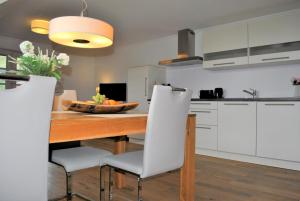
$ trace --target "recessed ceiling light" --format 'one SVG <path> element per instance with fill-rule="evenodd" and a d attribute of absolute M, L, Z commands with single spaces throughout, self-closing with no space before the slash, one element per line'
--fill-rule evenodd
<path fill-rule="evenodd" d="M 31 23 L 31 28 L 32 32 L 34 32 L 40 34 L 48 34 L 49 30 L 49 22 L 45 20 L 35 19 L 36 20 L 32 20 Z"/>

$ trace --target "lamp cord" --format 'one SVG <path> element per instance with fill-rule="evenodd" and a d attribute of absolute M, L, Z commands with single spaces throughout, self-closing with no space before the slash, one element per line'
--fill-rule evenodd
<path fill-rule="evenodd" d="M 86 0 L 81 0 L 82 4 L 82 10 L 80 15 L 83 17 L 85 12 L 87 11 L 88 6 Z"/>

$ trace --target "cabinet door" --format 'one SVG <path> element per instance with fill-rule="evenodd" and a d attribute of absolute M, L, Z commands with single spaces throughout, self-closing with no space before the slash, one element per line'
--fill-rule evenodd
<path fill-rule="evenodd" d="M 217 126 L 199 125 L 197 125 L 196 128 L 196 147 L 199 148 L 206 149 L 217 150 Z"/>
<path fill-rule="evenodd" d="M 148 95 L 147 97 L 148 89 L 148 68 L 146 67 L 140 67 L 138 68 L 130 68 L 128 71 L 128 87 L 127 91 L 128 97 L 128 101 L 135 101 L 140 103 L 139 107 L 137 108 L 138 110 L 147 111 L 148 109 L 148 105 L 147 101 Z"/>
<path fill-rule="evenodd" d="M 257 156 L 300 162 L 300 102 L 258 102 L 257 115 Z"/>
<path fill-rule="evenodd" d="M 243 154 L 251 155 L 255 155 L 256 149 L 256 102 L 219 102 L 218 109 L 218 150 L 228 152 Z"/>
<path fill-rule="evenodd" d="M 247 23 L 234 23 L 230 24 L 222 25 L 206 29 L 203 33 L 203 52 L 204 54 L 208 53 L 217 52 L 240 49 L 249 47 L 248 46 Z"/>
<path fill-rule="evenodd" d="M 214 110 L 212 109 L 217 109 L 217 101 L 192 101 L 190 107 L 191 112 L 192 110 L 203 109 L 209 109 Z"/>
<path fill-rule="evenodd" d="M 196 114 L 196 124 L 207 125 L 217 125 L 217 110 L 200 109 L 196 109 L 194 108 L 190 110 L 192 114 L 193 113 Z"/>
<path fill-rule="evenodd" d="M 259 18 L 249 21 L 248 25 L 249 27 L 249 47 L 262 46 L 296 41 L 300 41 L 300 10 L 293 10 L 276 14 Z"/>
<path fill-rule="evenodd" d="M 203 32 L 203 54 L 204 52 L 203 68 L 212 69 L 222 68 L 227 67 L 244 65 L 248 64 L 248 38 L 247 23 L 233 23 L 209 28 Z"/>

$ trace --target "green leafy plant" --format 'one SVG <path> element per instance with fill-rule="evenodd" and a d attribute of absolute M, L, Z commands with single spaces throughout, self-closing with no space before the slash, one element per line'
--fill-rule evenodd
<path fill-rule="evenodd" d="M 23 75 L 38 75 L 43 76 L 54 77 L 58 80 L 60 80 L 62 75 L 61 71 L 59 70 L 63 67 L 61 66 L 65 66 L 69 65 L 69 57 L 67 54 L 63 53 L 56 55 L 54 50 L 51 53 L 49 57 L 49 52 L 47 49 L 44 54 L 43 52 L 38 46 L 37 54 L 34 53 L 34 47 L 30 41 L 25 41 L 20 44 L 20 49 L 23 54 L 23 55 L 17 58 L 10 57 L 10 62 L 17 64 L 17 70 Z"/>

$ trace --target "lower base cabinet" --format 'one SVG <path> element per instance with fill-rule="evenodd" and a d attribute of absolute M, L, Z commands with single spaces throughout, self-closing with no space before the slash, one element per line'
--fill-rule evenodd
<path fill-rule="evenodd" d="M 204 126 L 197 125 L 196 130 L 196 148 L 204 149 L 217 150 L 217 137 L 218 139 L 217 133 L 217 126 L 210 126 L 202 125 Z"/>
<path fill-rule="evenodd" d="M 300 170 L 300 101 L 272 101 L 268 102 L 254 101 L 213 101 L 209 102 L 199 102 L 191 104 L 191 112 L 197 114 L 196 135 L 196 143 L 197 153 L 210 155 L 212 156 L 257 163 L 260 164 L 297 170 Z"/>
<path fill-rule="evenodd" d="M 300 102 L 258 102 L 257 105 L 257 156 L 291 161 L 300 162 Z"/>
<path fill-rule="evenodd" d="M 252 155 L 256 155 L 256 102 L 231 102 L 219 102 L 218 105 L 218 150 L 221 151 L 241 154 Z"/>

